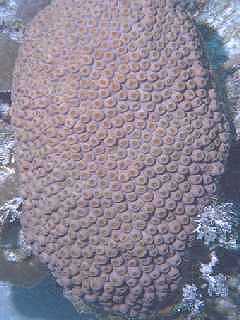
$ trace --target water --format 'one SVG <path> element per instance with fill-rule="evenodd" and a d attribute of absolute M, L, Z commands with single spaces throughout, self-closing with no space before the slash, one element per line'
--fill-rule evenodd
<path fill-rule="evenodd" d="M 91 315 L 77 313 L 71 303 L 63 296 L 62 291 L 47 270 L 34 258 L 28 256 L 27 247 L 24 254 L 20 249 L 21 236 L 18 221 L 21 210 L 21 202 L 18 197 L 18 189 L 15 163 L 13 154 L 14 144 L 14 131 L 9 121 L 10 94 L 13 68 L 19 45 L 22 40 L 22 34 L 24 27 L 38 11 L 50 2 L 49 0 L 1 0 L 0 5 L 0 228 L 2 232 L 0 240 L 0 320 L 76 320 L 93 319 Z M 204 39 L 211 66 L 219 78 L 223 79 L 226 84 L 226 93 L 229 97 L 230 105 L 234 111 L 236 131 L 240 132 L 239 118 L 240 110 L 240 91 L 239 64 L 234 60 L 240 52 L 240 39 L 239 35 L 240 25 L 240 0 L 206 0 L 207 4 L 201 15 L 193 9 L 199 1 L 189 0 L 188 5 L 197 20 Z M 240 265 L 239 253 L 230 251 L 218 250 L 217 254 L 219 260 L 217 272 L 227 274 L 227 284 L 229 288 L 229 297 L 220 298 L 209 298 L 209 304 L 202 319 L 210 319 L 239 320 L 240 310 L 239 304 L 240 284 L 238 273 Z M 235 144 L 232 149 L 227 174 L 223 180 L 225 200 L 239 201 L 240 184 L 236 178 L 240 175 L 239 158 L 239 145 Z M 201 260 L 207 265 L 209 257 L 202 249 L 195 254 L 196 264 Z M 202 297 L 196 294 L 194 286 L 188 290 L 188 294 L 195 294 L 200 307 Z M 166 316 L 166 319 L 187 319 L 186 314 L 178 314 L 174 317 Z M 227 64 L 236 68 L 229 76 L 228 69 L 224 69 Z M 191 273 L 188 280 L 190 283 L 194 278 Z"/>

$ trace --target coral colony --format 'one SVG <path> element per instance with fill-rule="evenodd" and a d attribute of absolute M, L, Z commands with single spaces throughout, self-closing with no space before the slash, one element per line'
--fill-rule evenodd
<path fill-rule="evenodd" d="M 16 63 L 13 87 L 12 121 L 16 129 L 17 144 L 16 157 L 18 163 L 22 196 L 24 200 L 23 213 L 20 219 L 27 245 L 31 246 L 34 254 L 50 269 L 74 305 L 84 304 L 109 312 L 133 317 L 137 316 L 146 317 L 153 315 L 167 303 L 169 295 L 177 291 L 183 275 L 181 267 L 186 248 L 191 244 L 197 215 L 207 206 L 216 192 L 217 178 L 222 174 L 229 147 L 229 127 L 218 105 L 213 83 L 204 63 L 198 32 L 189 17 L 172 0 L 142 0 L 122 1 L 120 5 L 109 7 L 109 1 L 57 0 L 40 12 L 28 29 Z"/>

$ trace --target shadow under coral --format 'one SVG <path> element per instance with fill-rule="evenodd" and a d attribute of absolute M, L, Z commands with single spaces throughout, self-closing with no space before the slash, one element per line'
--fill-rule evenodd
<path fill-rule="evenodd" d="M 234 143 L 231 148 L 225 173 L 223 177 L 221 182 L 224 196 L 228 201 L 238 202 L 239 205 L 240 193 L 240 141 L 239 141 L 235 143 Z"/>
<path fill-rule="evenodd" d="M 89 319 L 89 316 L 79 314 L 75 310 L 71 303 L 63 297 L 61 289 L 56 284 L 56 283 L 52 277 L 49 277 L 37 286 L 33 288 L 22 288 L 0 283 L 0 306 L 4 306 L 0 310 L 0 320 L 33 320 L 35 319 L 40 320 L 82 320 Z"/>

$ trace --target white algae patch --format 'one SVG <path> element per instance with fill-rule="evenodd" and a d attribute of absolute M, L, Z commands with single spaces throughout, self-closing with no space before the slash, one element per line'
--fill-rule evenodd
<path fill-rule="evenodd" d="M 208 295 L 211 296 L 219 296 L 224 297 L 228 296 L 228 289 L 226 281 L 227 281 L 227 277 L 221 273 L 216 274 L 215 269 L 219 261 L 217 256 L 215 252 L 213 250 L 210 255 L 211 261 L 207 264 L 201 264 L 200 270 L 202 278 L 207 282 L 208 286 Z"/>
<path fill-rule="evenodd" d="M 198 226 L 196 230 L 197 234 L 197 239 L 203 240 L 204 244 L 212 248 L 216 246 L 219 246 L 230 249 L 239 249 L 239 233 L 240 221 L 239 212 L 235 210 L 232 203 L 225 203 L 206 207 L 197 220 Z"/>
<path fill-rule="evenodd" d="M 190 284 L 192 285 L 186 284 L 183 288 L 183 298 L 181 306 L 180 305 L 178 311 L 183 312 L 181 311 L 186 311 L 190 313 L 188 318 L 191 318 L 192 316 L 196 316 L 201 313 L 203 308 L 204 308 L 204 301 L 202 300 L 202 296 L 199 290 L 195 284 Z"/>
<path fill-rule="evenodd" d="M 214 28 L 222 39 L 223 40 L 224 48 L 227 52 L 229 56 L 233 57 L 232 56 L 240 53 L 240 0 L 210 0 L 199 17 L 198 16 L 198 20 L 209 24 L 213 28 Z"/>
<path fill-rule="evenodd" d="M 0 3 L 0 28 L 1 32 L 5 33 L 13 40 L 18 41 L 22 41 L 23 35 L 23 25 L 22 21 L 17 19 L 16 15 L 19 4 L 20 1 L 8 0 L 1 0 Z"/>
<path fill-rule="evenodd" d="M 9 165 L 11 163 L 11 159 L 13 151 L 13 148 L 15 144 L 15 140 L 13 135 L 10 132 L 3 130 L 0 129 L 0 167 Z"/>
<path fill-rule="evenodd" d="M 0 0 L 0 32 L 7 34 L 9 38 L 17 42 L 22 42 L 25 28 L 25 24 L 29 22 L 37 12 L 49 3 L 49 0 Z"/>
<path fill-rule="evenodd" d="M 22 204 L 22 198 L 18 197 L 6 202 L 1 208 L 0 206 L 0 226 L 5 224 L 8 223 L 12 223 L 19 219 L 21 213 L 21 209 L 20 208 Z"/>
<path fill-rule="evenodd" d="M 232 297 L 233 293 L 228 287 L 228 282 L 231 277 L 230 276 L 218 271 L 220 262 L 223 266 L 224 262 L 220 260 L 216 252 L 220 247 L 235 252 L 239 250 L 240 217 L 239 208 L 232 203 L 223 203 L 205 207 L 203 211 L 197 219 L 196 238 L 202 241 L 208 251 L 209 261 L 208 263 L 201 262 L 201 258 L 196 257 L 198 262 L 197 267 L 199 270 L 194 280 L 191 284 L 187 284 L 183 287 L 182 302 L 179 307 L 179 311 L 187 311 L 188 315 L 187 319 L 194 319 L 195 316 L 202 313 L 206 306 L 210 307 L 211 311 L 214 315 L 214 319 L 219 306 L 220 300 L 216 299 L 212 301 L 210 298 L 215 297 Z M 236 318 L 232 318 L 232 320 L 237 320 Z"/>

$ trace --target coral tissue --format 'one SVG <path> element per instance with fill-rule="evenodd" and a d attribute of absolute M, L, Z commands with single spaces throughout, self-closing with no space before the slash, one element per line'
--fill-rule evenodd
<path fill-rule="evenodd" d="M 26 239 L 42 262 L 46 263 L 74 304 L 85 303 L 103 310 L 130 316 L 149 316 L 167 302 L 167 297 L 179 287 L 182 275 L 181 265 L 185 249 L 191 242 L 194 219 L 216 191 L 216 178 L 224 171 L 224 161 L 228 151 L 229 129 L 216 100 L 216 94 L 208 71 L 204 64 L 197 30 L 188 16 L 170 0 L 124 0 L 120 1 L 94 0 L 56 0 L 36 17 L 28 29 L 16 63 L 14 79 L 12 116 L 17 138 L 17 158 L 22 195 L 24 199 L 24 211 L 21 222 Z"/>

